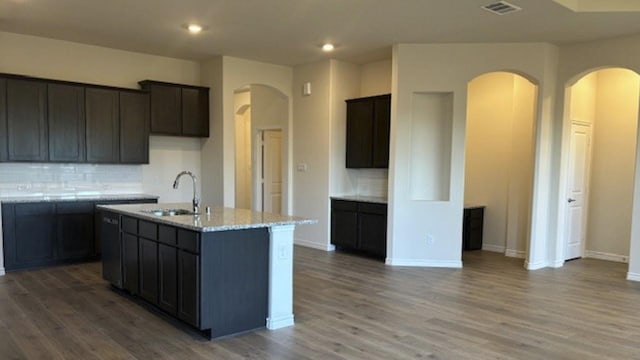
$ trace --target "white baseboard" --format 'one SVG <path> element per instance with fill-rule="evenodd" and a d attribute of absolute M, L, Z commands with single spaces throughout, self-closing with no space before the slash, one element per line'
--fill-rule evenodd
<path fill-rule="evenodd" d="M 616 254 L 601 252 L 587 250 L 586 252 L 585 250 L 585 256 L 586 258 L 590 258 L 609 261 L 625 263 L 628 263 L 628 256 Z"/>
<path fill-rule="evenodd" d="M 484 243 L 482 247 L 482 250 L 494 252 L 505 253 L 505 248 L 504 246 L 489 244 Z"/>
<path fill-rule="evenodd" d="M 547 262 L 543 261 L 532 263 L 531 263 L 527 260 L 526 259 L 524 266 L 527 270 L 537 270 L 542 269 L 548 267 L 548 266 Z"/>
<path fill-rule="evenodd" d="M 548 264 L 548 267 L 555 268 L 560 268 L 564 266 L 565 260 L 557 260 Z"/>
<path fill-rule="evenodd" d="M 462 268 L 462 261 L 458 260 L 434 260 L 408 259 L 386 258 L 385 265 L 396 266 L 419 267 L 426 267 L 449 268 Z"/>
<path fill-rule="evenodd" d="M 526 258 L 526 252 L 524 251 L 509 249 L 508 248 L 505 252 L 505 256 L 510 257 L 524 259 Z"/>
<path fill-rule="evenodd" d="M 6 274 L 5 272 L 5 268 L 3 267 L 1 267 L 0 270 L 0 276 L 4 276 Z"/>
<path fill-rule="evenodd" d="M 294 325 L 294 315 L 288 315 L 290 316 L 286 316 L 275 319 L 267 318 L 266 325 L 267 329 L 272 330 L 274 330 Z"/>
<path fill-rule="evenodd" d="M 637 281 L 640 282 L 640 273 L 636 273 L 628 272 L 627 275 L 627 280 L 633 281 Z"/>
<path fill-rule="evenodd" d="M 301 239 L 294 239 L 294 244 L 306 247 L 311 248 L 317 249 L 325 251 L 335 251 L 335 246 L 331 244 L 319 244 L 315 242 L 310 241 Z"/>

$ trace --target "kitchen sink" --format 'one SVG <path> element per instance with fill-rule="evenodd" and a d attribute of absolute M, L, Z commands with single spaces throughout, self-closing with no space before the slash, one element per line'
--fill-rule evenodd
<path fill-rule="evenodd" d="M 141 210 L 141 212 L 157 216 L 169 216 L 188 215 L 192 215 L 196 214 L 192 211 L 184 209 L 151 209 L 147 210 Z"/>

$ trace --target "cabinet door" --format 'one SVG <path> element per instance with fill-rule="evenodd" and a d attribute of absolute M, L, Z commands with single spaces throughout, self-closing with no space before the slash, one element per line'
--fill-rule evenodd
<path fill-rule="evenodd" d="M 7 133 L 7 120 L 6 115 L 7 115 L 6 92 L 6 79 L 0 78 L 0 161 L 8 161 L 8 149 L 7 142 L 8 144 Z"/>
<path fill-rule="evenodd" d="M 85 162 L 85 112 L 84 87 L 80 86 L 57 84 L 48 84 L 47 90 L 48 108 L 49 144 L 49 160 L 55 162 Z"/>
<path fill-rule="evenodd" d="M 182 93 L 179 87 L 154 84 L 150 86 L 151 94 L 151 133 L 157 134 L 174 135 L 181 135 Z"/>
<path fill-rule="evenodd" d="M 144 238 L 139 238 L 139 259 L 140 263 L 139 272 L 140 270 L 139 277 L 140 295 L 148 301 L 154 304 L 158 304 L 158 243 Z"/>
<path fill-rule="evenodd" d="M 373 102 L 369 99 L 357 100 L 351 100 L 347 102 L 346 154 L 346 168 L 367 168 L 372 166 L 372 151 L 373 141 L 372 137 L 373 129 Z"/>
<path fill-rule="evenodd" d="M 57 259 L 62 260 L 72 260 L 85 258 L 91 256 L 94 252 L 94 224 L 93 203 L 87 202 L 81 202 L 79 203 L 60 203 L 56 205 L 57 221 Z"/>
<path fill-rule="evenodd" d="M 208 90 L 202 89 L 182 88 L 182 135 L 192 136 L 207 137 L 209 136 L 209 99 Z"/>
<path fill-rule="evenodd" d="M 177 313 L 177 307 L 178 298 L 177 294 L 178 272 L 178 250 L 174 247 L 169 246 L 162 244 L 158 244 L 158 260 L 159 294 L 159 306 L 167 312 L 175 316 Z"/>
<path fill-rule="evenodd" d="M 56 240 L 56 222 L 55 205 L 50 203 L 38 203 L 36 204 L 19 204 L 15 205 L 15 247 L 8 250 L 14 253 L 12 255 L 14 262 L 15 268 L 24 268 L 36 266 L 45 265 L 55 260 Z"/>
<path fill-rule="evenodd" d="M 46 91 L 46 84 L 42 82 L 25 80 L 9 79 L 7 83 L 7 111 L 8 155 L 8 161 L 48 161 L 48 156 L 46 115 L 47 117 Z"/>
<path fill-rule="evenodd" d="M 373 136 L 372 155 L 372 166 L 375 168 L 388 168 L 389 164 L 389 149 L 390 127 L 390 95 L 374 98 Z"/>
<path fill-rule="evenodd" d="M 139 294 L 138 267 L 139 263 L 138 256 L 138 238 L 134 235 L 126 233 L 122 233 L 122 237 L 123 281 L 123 287 L 132 294 Z"/>
<path fill-rule="evenodd" d="M 331 214 L 331 243 L 338 246 L 347 247 L 356 250 L 358 237 L 357 230 L 358 225 L 357 212 L 353 211 L 338 210 L 334 208 Z"/>
<path fill-rule="evenodd" d="M 114 90 L 91 88 L 86 88 L 86 153 L 87 162 L 94 163 L 118 163 L 119 157 L 119 92 Z"/>
<path fill-rule="evenodd" d="M 150 111 L 149 95 L 147 93 L 125 92 L 120 92 L 120 162 L 130 164 L 145 164 L 149 162 L 149 133 Z"/>
<path fill-rule="evenodd" d="M 200 280 L 199 275 L 200 271 L 199 256 L 180 250 L 178 253 L 178 317 L 182 320 L 198 328 L 200 321 Z"/>
<path fill-rule="evenodd" d="M 387 210 L 385 205 L 379 204 L 359 203 L 358 224 L 359 249 L 372 255 L 380 257 L 386 257 Z"/>
<path fill-rule="evenodd" d="M 120 239 L 119 222 L 120 216 L 114 213 L 100 211 L 98 214 L 100 221 L 100 230 L 99 235 L 102 248 L 101 254 L 103 270 L 102 277 L 107 281 L 119 288 L 123 287 L 122 272 L 122 244 Z"/>

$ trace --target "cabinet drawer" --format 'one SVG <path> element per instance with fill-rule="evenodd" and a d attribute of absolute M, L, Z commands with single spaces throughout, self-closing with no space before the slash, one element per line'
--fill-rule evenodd
<path fill-rule="evenodd" d="M 58 214 L 93 214 L 94 208 L 94 204 L 91 202 L 70 202 L 68 203 L 60 203 L 56 205 L 56 209 Z"/>
<path fill-rule="evenodd" d="M 198 253 L 200 252 L 199 234 L 195 232 L 178 229 L 178 246 L 181 248 L 191 252 Z"/>
<path fill-rule="evenodd" d="M 138 226 L 138 234 L 142 237 L 153 240 L 157 240 L 158 234 L 158 229 L 157 224 L 141 220 L 140 219 Z"/>
<path fill-rule="evenodd" d="M 163 225 L 159 225 L 158 228 L 158 241 L 165 244 L 169 245 L 176 246 L 177 242 L 177 229 L 173 227 Z"/>
<path fill-rule="evenodd" d="M 387 204 L 367 203 L 363 202 L 358 204 L 358 212 L 373 214 L 386 215 L 387 211 Z"/>
<path fill-rule="evenodd" d="M 138 222 L 136 219 L 129 217 L 123 216 L 121 220 L 121 227 L 122 231 L 132 234 L 137 234 L 138 232 Z"/>
<path fill-rule="evenodd" d="M 358 203 L 353 201 L 339 200 L 332 200 L 332 209 L 338 210 L 349 211 L 357 211 L 358 207 Z"/>

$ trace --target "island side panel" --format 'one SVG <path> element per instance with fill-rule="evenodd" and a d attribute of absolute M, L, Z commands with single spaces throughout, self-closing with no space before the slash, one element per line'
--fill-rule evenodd
<path fill-rule="evenodd" d="M 236 230 L 202 233 L 201 250 L 201 258 L 202 274 L 200 282 L 202 294 L 201 301 L 201 329 L 211 329 L 211 336 L 214 338 L 245 331 L 265 327 L 267 317 L 269 273 L 269 232 L 266 227 L 257 229 Z"/>
<path fill-rule="evenodd" d="M 295 225 L 283 225 L 281 226 L 274 226 L 269 228 L 270 236 L 270 246 L 269 251 L 270 255 L 269 272 L 269 308 L 267 322 L 267 328 L 272 330 L 294 325 L 293 304 L 293 238 Z"/>

